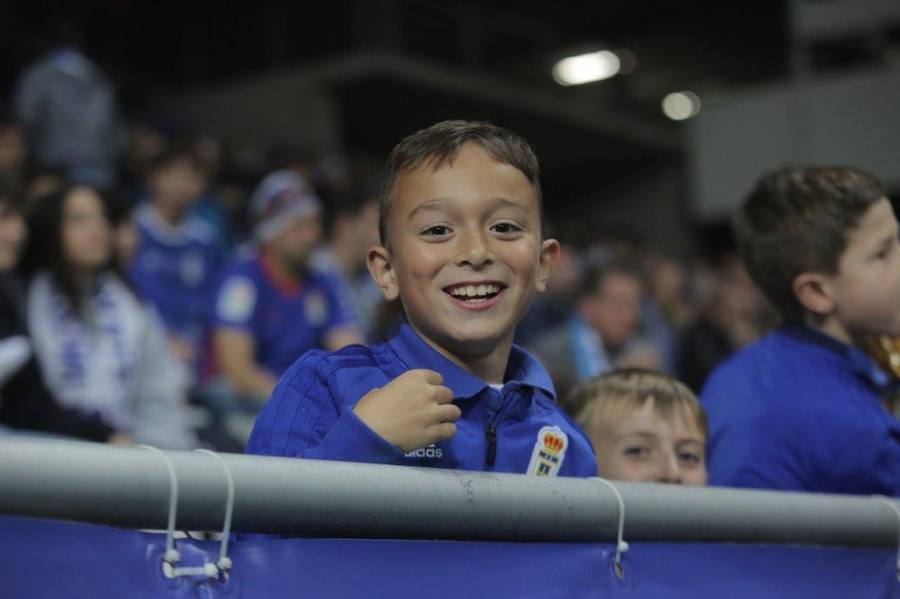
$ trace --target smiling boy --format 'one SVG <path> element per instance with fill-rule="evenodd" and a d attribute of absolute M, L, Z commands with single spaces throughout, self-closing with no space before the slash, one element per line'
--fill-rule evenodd
<path fill-rule="evenodd" d="M 535 359 L 512 343 L 516 325 L 527 310 L 535 293 L 543 291 L 560 249 L 557 241 L 543 238 L 538 162 L 529 144 L 514 134 L 491 124 L 449 120 L 412 134 L 393 148 L 380 198 L 380 245 L 368 251 L 369 270 L 387 300 L 401 302 L 407 320 L 393 339 L 370 347 L 352 346 L 333 353 L 315 351 L 305 354 L 286 372 L 256 424 L 246 451 L 257 454 L 551 475 L 592 476 L 597 470 L 589 439 L 557 407 L 550 377 Z"/>

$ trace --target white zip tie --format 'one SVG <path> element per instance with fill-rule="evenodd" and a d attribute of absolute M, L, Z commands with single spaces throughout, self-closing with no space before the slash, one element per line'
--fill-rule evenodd
<path fill-rule="evenodd" d="M 625 515 L 625 504 L 622 495 L 614 484 L 608 480 L 600 477 L 595 478 L 609 487 L 613 492 L 617 500 L 619 507 L 619 518 L 616 551 L 614 561 L 614 568 L 616 576 L 621 580 L 624 576 L 624 570 L 621 564 L 622 555 L 628 551 L 629 545 L 623 538 L 624 533 Z"/>
<path fill-rule="evenodd" d="M 164 575 L 168 578 L 175 578 L 183 576 L 204 575 L 208 578 L 218 578 L 220 569 L 214 563 L 208 563 L 198 567 L 176 567 L 180 559 L 180 554 L 175 548 L 174 540 L 177 512 L 177 506 L 179 493 L 178 480 L 174 466 L 162 450 L 156 447 L 148 445 L 139 445 L 138 447 L 152 451 L 161 457 L 167 468 L 170 480 L 170 491 L 168 517 L 166 536 L 166 550 L 164 554 L 162 567 Z"/>
<path fill-rule="evenodd" d="M 884 503 L 890 507 L 897 516 L 898 520 L 898 544 L 896 568 L 897 579 L 900 581 L 900 507 L 897 506 L 896 500 L 882 495 L 873 495 L 872 497 L 877 500 Z"/>
<path fill-rule="evenodd" d="M 158 454 L 163 461 L 168 471 L 170 482 L 170 491 L 168 515 L 168 521 L 166 535 L 166 550 L 164 556 L 165 563 L 170 564 L 177 563 L 180 559 L 180 555 L 174 546 L 174 536 L 177 512 L 178 497 L 179 493 L 177 476 L 174 468 L 167 456 L 158 448 L 150 445 L 139 445 L 138 447 L 152 451 Z"/>
<path fill-rule="evenodd" d="M 220 546 L 219 558 L 216 564 L 219 570 L 224 574 L 232 568 L 232 561 L 228 558 L 227 553 L 232 522 L 235 491 L 233 476 L 228 466 L 222 457 L 217 453 L 207 449 L 198 449 L 197 452 L 208 454 L 214 457 L 221 465 L 226 475 L 227 493 L 224 522 L 222 533 L 222 540 Z"/>

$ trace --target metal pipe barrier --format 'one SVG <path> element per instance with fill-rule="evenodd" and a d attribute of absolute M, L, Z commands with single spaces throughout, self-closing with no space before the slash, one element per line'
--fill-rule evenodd
<path fill-rule="evenodd" d="M 393 538 L 566 542 L 609 541 L 616 538 L 620 506 L 613 490 L 597 479 L 541 478 L 518 475 L 225 454 L 220 454 L 234 479 L 233 531 L 316 537 Z M 687 541 L 865 546 L 885 546 L 898 544 L 898 515 L 884 499 L 861 496 L 829 495 L 614 482 L 624 501 L 626 512 L 624 531 L 627 540 Z M 131 528 L 166 528 L 170 483 L 167 467 L 159 455 L 141 448 L 117 448 L 83 442 L 0 438 L 0 514 L 81 521 Z M 223 521 L 227 488 L 221 462 L 202 452 L 165 451 L 179 479 L 178 528 L 184 530 L 220 530 Z"/>

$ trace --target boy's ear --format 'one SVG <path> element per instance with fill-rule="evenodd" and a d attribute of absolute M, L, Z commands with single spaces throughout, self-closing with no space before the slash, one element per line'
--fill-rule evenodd
<path fill-rule="evenodd" d="M 542 243 L 536 280 L 536 290 L 541 293 L 545 291 L 548 279 L 553 268 L 559 260 L 560 250 L 560 245 L 558 241 L 554 239 L 545 239 Z"/>
<path fill-rule="evenodd" d="M 367 255 L 367 266 L 370 274 L 382 292 L 387 301 L 393 301 L 399 297 L 399 288 L 393 267 L 392 258 L 389 250 L 382 246 L 375 246 L 370 249 Z"/>
<path fill-rule="evenodd" d="M 823 274 L 805 272 L 798 275 L 794 278 L 792 287 L 796 298 L 806 310 L 821 316 L 827 316 L 835 310 L 835 303 L 830 278 Z"/>

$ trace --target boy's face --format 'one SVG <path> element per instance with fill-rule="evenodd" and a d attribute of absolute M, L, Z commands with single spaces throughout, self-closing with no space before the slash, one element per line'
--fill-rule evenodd
<path fill-rule="evenodd" d="M 597 454 L 598 475 L 608 479 L 638 482 L 672 483 L 691 485 L 705 485 L 707 481 L 705 454 L 706 439 L 699 426 L 687 415 L 676 410 L 670 418 L 665 418 L 656 411 L 654 399 L 650 398 L 636 411 L 628 412 L 623 410 L 610 418 L 610 422 L 604 426 L 596 426 L 588 432 Z"/>
<path fill-rule="evenodd" d="M 535 291 L 544 291 L 549 272 L 558 255 L 558 242 L 541 239 L 541 221 L 538 194 L 526 176 L 513 166 L 493 160 L 478 144 L 465 144 L 453 160 L 434 170 L 430 163 L 399 175 L 394 186 L 388 216 L 389 248 L 377 247 L 369 251 L 369 269 L 388 301 L 400 297 L 410 324 L 431 344 L 459 358 L 480 357 L 509 348 L 516 324 L 527 310 Z"/>
<path fill-rule="evenodd" d="M 848 237 L 847 246 L 839 261 L 838 274 L 827 277 L 833 303 L 833 314 L 837 326 L 848 340 L 864 334 L 879 334 L 900 335 L 900 244 L 898 240 L 898 225 L 890 202 L 885 198 L 871 206 Z"/>

